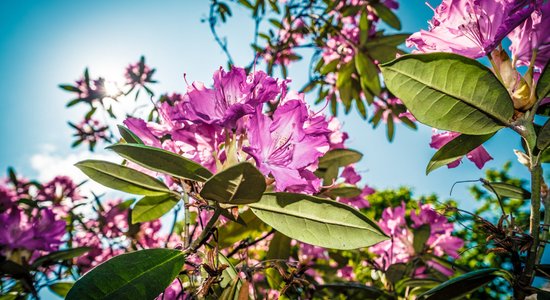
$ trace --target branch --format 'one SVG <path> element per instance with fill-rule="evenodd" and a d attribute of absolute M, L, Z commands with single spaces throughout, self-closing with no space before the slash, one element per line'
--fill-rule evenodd
<path fill-rule="evenodd" d="M 215 27 L 217 22 L 217 18 L 214 15 L 215 11 L 214 9 L 218 4 L 216 0 L 213 0 L 210 6 L 209 15 L 208 21 L 209 23 L 210 30 L 215 40 L 227 57 L 229 65 L 234 65 L 232 57 L 227 47 L 227 41 L 222 41 L 217 32 Z"/>

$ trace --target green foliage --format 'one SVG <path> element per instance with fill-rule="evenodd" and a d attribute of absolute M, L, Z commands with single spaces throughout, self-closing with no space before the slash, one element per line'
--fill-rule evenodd
<path fill-rule="evenodd" d="M 118 125 L 118 130 L 125 142 L 129 143 L 144 144 L 142 140 L 130 130 L 124 126 L 120 125 Z"/>
<path fill-rule="evenodd" d="M 211 172 L 199 164 L 180 155 L 158 148 L 137 144 L 116 144 L 106 148 L 112 150 L 124 158 L 135 163 L 151 170 L 159 172 L 180 178 L 198 181 L 204 181 L 212 176 Z"/>
<path fill-rule="evenodd" d="M 470 272 L 447 281 L 428 291 L 419 296 L 419 299 L 459 299 L 488 284 L 496 278 L 499 277 L 508 277 L 508 275 L 502 270 L 495 268 L 491 268 L 489 269 L 482 269 Z"/>
<path fill-rule="evenodd" d="M 381 66 L 387 87 L 394 94 L 402 100 L 417 120 L 425 124 L 436 128 L 474 135 L 480 135 L 492 133 L 507 125 L 513 114 L 514 110 L 511 99 L 506 89 L 489 69 L 477 61 L 454 54 L 444 53 L 406 55 Z"/>
<path fill-rule="evenodd" d="M 203 198 L 215 201 L 219 203 L 237 205 L 253 203 L 259 200 L 266 189 L 265 177 L 259 172 L 255 166 L 247 162 L 243 162 L 220 172 L 206 181 L 200 193 Z"/>
<path fill-rule="evenodd" d="M 542 99 L 550 96 L 550 62 L 549 60 L 544 68 L 544 69 L 537 83 L 536 91 L 537 99 Z"/>
<path fill-rule="evenodd" d="M 65 298 L 67 294 L 74 284 L 74 282 L 57 282 L 48 286 L 48 287 L 50 290 L 51 291 L 57 295 L 63 298 Z"/>
<path fill-rule="evenodd" d="M 154 196 L 147 196 L 138 201 L 134 207 L 131 212 L 131 220 L 133 224 L 141 222 L 146 222 L 155 220 L 159 218 L 171 210 L 175 206 L 176 206 L 180 199 L 175 197 L 171 194 L 164 194 L 166 195 Z"/>
<path fill-rule="evenodd" d="M 132 194 L 154 196 L 166 194 L 171 192 L 164 183 L 148 175 L 142 173 L 131 168 L 105 161 L 93 160 L 85 160 L 74 165 L 93 180 L 107 187 Z"/>
<path fill-rule="evenodd" d="M 261 220 L 287 236 L 306 243 L 332 249 L 353 249 L 370 246 L 388 238 L 381 230 L 377 224 L 358 211 L 347 205 L 331 200 L 298 194 L 284 193 L 264 194 L 260 201 L 250 205 L 252 210 Z"/>
<path fill-rule="evenodd" d="M 168 249 L 148 249 L 120 255 L 113 258 L 101 264 L 77 280 L 72 288 L 67 295 L 66 300 L 76 299 L 80 300 L 87 299 L 154 299 L 174 280 L 181 270 L 185 261 L 184 255 L 183 251 Z"/>

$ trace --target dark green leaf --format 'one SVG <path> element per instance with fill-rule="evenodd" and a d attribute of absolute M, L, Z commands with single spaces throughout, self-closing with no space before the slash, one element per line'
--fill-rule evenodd
<path fill-rule="evenodd" d="M 362 191 L 361 189 L 354 185 L 344 184 L 341 185 L 330 189 L 323 193 L 329 196 L 335 197 L 350 198 L 356 197 L 360 195 Z"/>
<path fill-rule="evenodd" d="M 48 286 L 48 287 L 50 290 L 51 291 L 57 295 L 63 298 L 65 298 L 67 294 L 74 284 L 74 282 L 57 282 Z"/>
<path fill-rule="evenodd" d="M 238 242 L 243 240 L 256 238 L 266 231 L 270 228 L 263 222 L 250 210 L 247 210 L 240 214 L 239 218 L 243 220 L 246 225 L 235 222 L 228 223 L 218 229 L 218 233 L 219 239 L 218 244 L 220 248 L 225 248 L 229 247 Z"/>
<path fill-rule="evenodd" d="M 124 126 L 120 125 L 117 125 L 118 129 L 122 137 L 127 143 L 144 144 L 142 140 L 129 129 Z"/>
<path fill-rule="evenodd" d="M 540 100 L 544 99 L 542 98 L 550 97 L 550 61 L 548 61 L 545 66 L 539 79 L 537 83 L 536 92 L 537 98 Z"/>
<path fill-rule="evenodd" d="M 501 197 L 507 197 L 515 199 L 530 199 L 532 194 L 528 191 L 520 187 L 505 183 L 499 182 L 486 182 L 482 184 L 486 189 L 496 194 Z"/>
<path fill-rule="evenodd" d="M 404 277 L 408 269 L 407 265 L 403 263 L 396 263 L 389 266 L 385 273 L 386 275 L 387 280 L 391 282 L 394 285 Z"/>
<path fill-rule="evenodd" d="M 426 173 L 427 174 L 438 168 L 446 165 L 453 162 L 467 154 L 475 149 L 491 138 L 495 133 L 489 133 L 491 134 L 479 135 L 470 135 L 462 134 L 458 136 L 446 144 L 437 151 L 431 159 L 427 166 Z"/>
<path fill-rule="evenodd" d="M 416 254 L 421 254 L 424 250 L 425 245 L 429 238 L 431 233 L 431 228 L 429 224 L 424 224 L 419 227 L 414 229 L 413 232 L 413 247 L 415 251 Z"/>
<path fill-rule="evenodd" d="M 266 260 L 277 259 L 286 260 L 290 257 L 291 251 L 291 239 L 283 234 L 279 232 L 275 232 L 271 241 L 270 242 L 268 251 L 266 255 Z"/>
<path fill-rule="evenodd" d="M 85 160 L 74 165 L 77 167 L 89 177 L 95 181 L 105 186 L 121 191 L 133 194 L 155 196 L 172 192 L 162 182 L 148 175 L 142 173 L 131 168 L 105 161 L 93 160 Z"/>
<path fill-rule="evenodd" d="M 171 210 L 179 201 L 179 199 L 174 197 L 174 195 L 170 194 L 164 194 L 166 195 L 154 196 L 147 196 L 138 201 L 132 210 L 132 215 L 131 219 L 133 224 L 141 222 L 146 222 L 155 220 L 159 218 Z"/>
<path fill-rule="evenodd" d="M 373 93 L 377 95 L 381 93 L 381 89 L 380 80 L 378 76 L 378 68 L 370 58 L 362 52 L 357 53 L 355 58 L 356 68 L 360 77 L 361 83 L 363 84 Z"/>
<path fill-rule="evenodd" d="M 381 19 L 390 26 L 394 28 L 394 29 L 401 30 L 401 23 L 399 19 L 393 12 L 392 10 L 385 5 L 381 3 L 374 3 L 373 5 L 376 11 L 376 13 L 380 19 Z"/>
<path fill-rule="evenodd" d="M 336 292 L 337 295 L 342 295 L 346 297 L 345 299 L 378 299 L 385 293 L 376 287 L 368 286 L 362 283 L 356 283 L 350 282 L 348 283 L 332 283 L 320 285 L 318 288 L 321 293 L 325 290 L 330 290 Z"/>
<path fill-rule="evenodd" d="M 285 235 L 303 242 L 322 247 L 336 249 L 355 249 L 370 246 L 387 239 L 386 235 L 382 232 L 376 223 L 368 218 L 360 212 L 349 206 L 332 200 L 299 194 L 283 193 L 270 193 L 264 195 L 260 201 L 249 205 L 254 213 L 263 221 Z"/>
<path fill-rule="evenodd" d="M 31 266 L 34 270 L 40 266 L 47 266 L 55 264 L 62 261 L 78 257 L 92 249 L 88 247 L 79 247 L 77 248 L 68 249 L 56 251 L 40 257 L 35 260 Z"/>
<path fill-rule="evenodd" d="M 151 170 L 167 174 L 172 176 L 199 181 L 204 181 L 213 176 L 211 172 L 197 163 L 184 157 L 162 149 L 136 144 L 116 144 L 107 148 L 113 150 L 118 154 L 126 159 L 131 161 Z"/>
<path fill-rule="evenodd" d="M 543 150 L 547 149 L 550 145 L 550 119 L 546 121 L 546 122 L 538 134 L 536 145 L 538 149 Z"/>
<path fill-rule="evenodd" d="M 73 92 L 80 92 L 80 90 L 78 88 L 71 85 L 65 85 L 61 84 L 60 86 L 59 84 L 59 88 L 60 88 L 66 91 Z"/>
<path fill-rule="evenodd" d="M 184 265 L 185 259 L 182 251 L 171 249 L 148 249 L 120 255 L 113 258 L 101 264 L 90 271 L 80 278 L 69 292 L 66 299 L 68 300 L 101 299 L 153 299 L 163 292 L 166 287 L 169 286 L 179 273 Z"/>
<path fill-rule="evenodd" d="M 436 128 L 474 135 L 482 135 L 492 133 L 506 126 L 512 117 L 514 110 L 511 99 L 506 89 L 488 68 L 475 60 L 449 53 L 434 53 L 429 54 L 405 55 L 391 62 L 381 66 L 387 87 L 396 96 L 402 100 L 417 120 L 425 124 Z"/>
<path fill-rule="evenodd" d="M 204 198 L 226 204 L 246 204 L 255 202 L 259 200 L 266 188 L 265 177 L 251 164 L 247 162 L 243 162 L 227 169 L 215 175 L 205 182 L 200 194 Z"/>
<path fill-rule="evenodd" d="M 344 167 L 357 162 L 362 158 L 362 154 L 357 151 L 349 149 L 334 149 L 327 152 L 324 156 L 319 159 L 319 168 L 327 168 L 333 165 L 340 167 Z"/>
<path fill-rule="evenodd" d="M 498 277 L 506 277 L 501 269 L 494 268 L 482 269 L 471 272 L 465 274 L 447 281 L 428 291 L 420 295 L 418 299 L 456 299 L 467 295 L 488 284 Z"/>

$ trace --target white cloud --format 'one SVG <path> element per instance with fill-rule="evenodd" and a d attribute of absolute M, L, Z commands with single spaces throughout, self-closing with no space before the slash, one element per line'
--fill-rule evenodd
<path fill-rule="evenodd" d="M 90 159 L 107 160 L 108 161 L 117 162 L 121 160 L 114 154 L 108 152 L 100 153 L 92 153 L 83 149 L 64 155 L 58 153 L 55 146 L 48 144 L 41 146 L 42 150 L 38 153 L 31 156 L 30 163 L 32 168 L 36 173 L 36 179 L 42 182 L 50 180 L 57 176 L 63 175 L 71 177 L 75 183 L 79 183 L 87 180 L 86 184 L 81 187 L 85 195 L 92 191 L 96 194 L 101 194 L 107 192 L 112 192 L 112 190 L 94 182 L 91 180 L 77 168 L 73 165 L 76 163 L 83 160 Z"/>

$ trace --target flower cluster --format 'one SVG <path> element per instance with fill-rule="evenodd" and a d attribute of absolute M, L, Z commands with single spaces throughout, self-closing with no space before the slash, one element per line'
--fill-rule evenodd
<path fill-rule="evenodd" d="M 109 142 L 111 139 L 108 126 L 101 124 L 98 120 L 91 118 L 86 118 L 79 123 L 75 124 L 69 122 L 69 125 L 77 131 L 72 135 L 77 139 L 72 143 L 73 147 L 77 146 L 83 143 L 87 143 L 91 152 L 94 148 L 98 142 L 103 141 Z"/>
<path fill-rule="evenodd" d="M 80 200 L 80 195 L 73 189 L 75 184 L 62 177 L 57 177 L 43 185 L 20 178 L 13 175 L 11 180 L 1 180 L 0 185 L 0 255 L 21 264 L 27 264 L 33 261 L 36 257 L 59 249 L 60 245 L 64 243 L 63 239 L 66 232 L 66 223 L 62 218 L 63 216 L 59 208 L 67 209 L 73 202 Z M 59 202 L 65 197 L 69 203 L 64 203 L 65 207 Z M 56 185 L 55 192 L 51 189 Z"/>
<path fill-rule="evenodd" d="M 459 238 L 452 236 L 453 228 L 453 224 L 448 222 L 446 217 L 437 213 L 431 206 L 427 204 L 421 205 L 418 211 L 414 210 L 410 211 L 410 220 L 406 216 L 406 210 L 404 201 L 401 206 L 385 209 L 379 222 L 381 228 L 391 239 L 382 242 L 369 248 L 369 251 L 377 255 L 375 262 L 380 270 L 387 270 L 389 266 L 398 263 L 407 263 L 412 262 L 415 257 L 428 253 L 440 257 L 447 255 L 453 258 L 458 258 L 458 251 L 465 243 Z M 446 268 L 435 261 L 429 261 L 424 265 L 415 265 L 415 274 L 419 276 L 425 273 L 428 268 L 432 268 L 448 276 L 453 274 L 453 271 Z M 425 226 L 429 227 L 429 235 L 421 249 L 415 249 L 414 242 L 415 234 L 418 234 L 420 228 Z"/>
<path fill-rule="evenodd" d="M 157 82 L 152 78 L 155 70 L 146 65 L 144 57 L 141 57 L 140 61 L 128 65 L 125 70 L 124 76 L 126 80 L 123 84 L 101 77 L 91 78 L 87 68 L 81 79 L 77 80 L 74 85 L 59 85 L 63 90 L 74 93 L 76 98 L 67 103 L 68 108 L 80 103 L 86 104 L 90 109 L 79 122 L 75 123 L 69 122 L 69 124 L 76 132 L 72 135 L 76 138 L 71 147 L 79 146 L 84 143 L 88 145 L 91 152 L 99 142 L 110 142 L 113 135 L 108 125 L 108 117 L 99 122 L 97 115 L 98 108 L 103 115 L 114 119 L 117 118 L 114 107 L 131 93 L 135 90 L 135 100 L 137 100 L 142 88 L 150 96 L 155 95 L 148 85 Z"/>
<path fill-rule="evenodd" d="M 159 122 L 146 122 L 139 119 L 129 118 L 123 123 L 148 145 L 165 149 L 182 155 L 199 163 L 213 171 L 220 170 L 221 166 L 241 161 L 253 161 L 264 175 L 270 177 L 277 191 L 302 191 L 314 193 L 320 189 L 322 181 L 313 174 L 318 159 L 330 149 L 330 138 L 334 131 L 330 128 L 328 119 L 310 110 L 302 95 L 286 90 L 286 81 L 280 81 L 268 76 L 261 70 L 247 75 L 244 69 L 234 67 L 227 72 L 220 68 L 214 75 L 212 89 L 199 82 L 194 82 L 187 87 L 187 92 L 173 101 L 163 101 L 158 109 L 161 117 Z M 268 103 L 274 108 L 268 112 L 264 111 L 264 103 Z"/>

